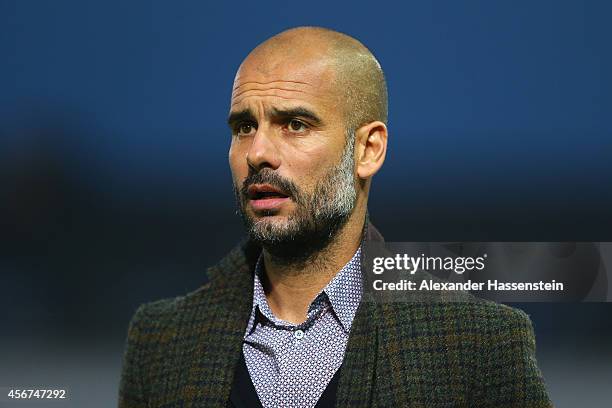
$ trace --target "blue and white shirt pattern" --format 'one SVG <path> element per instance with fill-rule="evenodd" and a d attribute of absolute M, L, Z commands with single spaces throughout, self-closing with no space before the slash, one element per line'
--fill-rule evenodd
<path fill-rule="evenodd" d="M 316 297 L 310 304 L 305 322 L 297 325 L 276 318 L 269 307 L 260 279 L 263 268 L 263 258 L 261 255 L 255 268 L 253 306 L 243 341 L 243 353 L 249 373 L 263 407 L 314 407 L 335 373 L 342 364 L 351 326 L 363 293 L 360 256 L 360 247 L 351 259 Z"/>

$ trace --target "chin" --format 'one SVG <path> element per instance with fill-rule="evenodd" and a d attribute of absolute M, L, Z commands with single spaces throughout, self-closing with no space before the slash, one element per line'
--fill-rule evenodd
<path fill-rule="evenodd" d="M 289 225 L 289 221 L 287 216 L 276 214 L 264 215 L 260 214 L 252 217 L 252 222 L 253 226 L 257 228 L 262 228 L 271 229 L 269 228 L 278 229 L 284 229 Z"/>

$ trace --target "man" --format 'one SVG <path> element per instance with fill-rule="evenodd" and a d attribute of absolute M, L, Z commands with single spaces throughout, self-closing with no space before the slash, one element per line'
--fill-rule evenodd
<path fill-rule="evenodd" d="M 119 407 L 191 407 L 210 406 L 321 407 L 325 406 L 446 407 L 550 407 L 549 402 L 534 356 L 534 336 L 526 314 L 491 302 L 475 302 L 439 304 L 433 302 L 381 303 L 369 298 L 363 291 L 361 252 L 363 242 L 383 239 L 367 219 L 367 201 L 372 177 L 383 165 L 387 146 L 387 90 L 381 66 L 367 48 L 349 36 L 322 28 L 304 27 L 285 31 L 255 48 L 240 66 L 234 81 L 229 117 L 232 139 L 229 156 L 238 208 L 248 230 L 248 238 L 208 272 L 209 283 L 186 296 L 140 306 L 130 325 L 120 388 Z"/>

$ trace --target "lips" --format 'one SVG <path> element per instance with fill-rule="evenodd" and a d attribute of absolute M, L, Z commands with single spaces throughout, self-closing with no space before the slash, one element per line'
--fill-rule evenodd
<path fill-rule="evenodd" d="M 290 199 L 287 193 L 278 188 L 275 187 L 268 184 L 255 184 L 248 187 L 247 192 L 247 196 L 250 204 L 254 210 L 272 210 L 277 209 L 284 203 Z"/>
<path fill-rule="evenodd" d="M 258 185 L 252 185 L 247 189 L 248 199 L 255 200 L 271 198 L 287 198 L 288 196 L 286 193 L 279 189 L 268 184 Z"/>

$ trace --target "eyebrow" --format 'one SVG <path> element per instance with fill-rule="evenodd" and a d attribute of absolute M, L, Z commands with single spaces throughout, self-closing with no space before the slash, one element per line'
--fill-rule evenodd
<path fill-rule="evenodd" d="M 297 108 L 283 109 L 273 109 L 272 112 L 273 116 L 281 119 L 298 118 L 303 118 L 309 120 L 313 125 L 318 126 L 322 125 L 322 120 L 312 111 L 306 108 L 302 107 L 295 107 Z"/>
<path fill-rule="evenodd" d="M 256 120 L 254 115 L 250 109 L 246 109 L 239 111 L 235 112 L 231 112 L 227 120 L 227 122 L 230 127 L 234 124 L 241 121 L 252 121 Z"/>
<path fill-rule="evenodd" d="M 285 120 L 291 118 L 303 118 L 311 122 L 315 126 L 320 126 L 323 122 L 318 115 L 309 109 L 302 107 L 294 107 L 296 108 L 280 109 L 273 108 L 271 113 L 273 117 L 281 120 Z M 227 120 L 228 125 L 231 126 L 238 122 L 245 121 L 255 121 L 255 116 L 250 109 L 246 109 L 239 111 L 231 112 Z"/>

